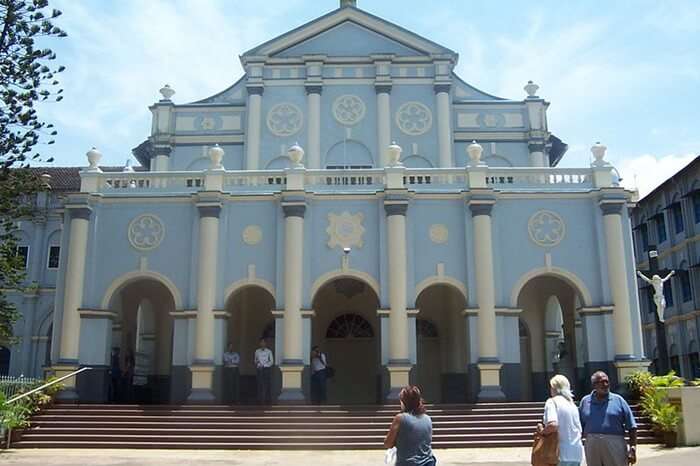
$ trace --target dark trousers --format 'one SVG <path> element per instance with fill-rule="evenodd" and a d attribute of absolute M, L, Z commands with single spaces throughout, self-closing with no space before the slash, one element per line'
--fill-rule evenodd
<path fill-rule="evenodd" d="M 238 367 L 224 367 L 224 377 L 223 400 L 228 403 L 237 403 L 239 400 L 239 371 Z"/>
<path fill-rule="evenodd" d="M 324 369 L 313 373 L 311 377 L 311 399 L 312 403 L 317 404 L 321 404 L 326 402 L 327 386 L 327 377 L 326 370 Z"/>
<path fill-rule="evenodd" d="M 271 404 L 271 368 L 267 367 L 268 368 L 257 368 L 257 396 L 259 404 Z"/>

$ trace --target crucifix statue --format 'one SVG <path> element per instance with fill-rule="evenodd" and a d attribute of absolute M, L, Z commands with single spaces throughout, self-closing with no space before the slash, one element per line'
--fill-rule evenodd
<path fill-rule="evenodd" d="M 653 287 L 654 291 L 653 299 L 656 306 L 656 311 L 660 322 L 664 322 L 664 311 L 666 307 L 666 302 L 663 290 L 664 283 L 670 279 L 675 273 L 672 269 L 666 276 L 665 278 L 661 278 L 658 274 L 653 274 L 651 279 L 645 276 L 641 271 L 637 271 L 637 274 L 640 278 Z"/>

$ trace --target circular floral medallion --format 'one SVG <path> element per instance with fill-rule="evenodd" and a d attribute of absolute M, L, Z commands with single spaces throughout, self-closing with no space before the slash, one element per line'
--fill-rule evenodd
<path fill-rule="evenodd" d="M 340 214 L 328 213 L 328 226 L 326 230 L 328 234 L 329 238 L 327 243 L 330 248 L 334 248 L 339 246 L 343 248 L 355 246 L 362 248 L 363 244 L 363 237 L 365 230 L 362 224 L 364 217 L 363 213 L 351 214 L 346 211 Z"/>
<path fill-rule="evenodd" d="M 268 113 L 267 118 L 267 125 L 269 129 L 274 135 L 284 137 L 296 134 L 302 127 L 303 116 L 301 110 L 293 104 L 289 103 L 281 103 L 272 107 Z"/>
<path fill-rule="evenodd" d="M 128 238 L 131 245 L 138 250 L 152 250 L 159 246 L 163 239 L 165 233 L 165 229 L 161 220 L 153 214 L 142 214 L 131 221 L 128 228 Z"/>
<path fill-rule="evenodd" d="M 400 130 L 406 134 L 414 136 L 426 133 L 432 127 L 432 115 L 430 109 L 420 102 L 408 102 L 400 106 L 396 114 L 396 123 Z"/>
<path fill-rule="evenodd" d="M 446 225 L 442 224 L 432 224 L 429 230 L 429 235 L 432 242 L 436 244 L 443 244 L 447 243 L 448 239 L 448 229 Z"/>
<path fill-rule="evenodd" d="M 259 243 L 262 239 L 262 229 L 257 225 L 249 225 L 243 230 L 242 234 L 242 238 L 245 243 L 249 245 L 255 245 Z"/>
<path fill-rule="evenodd" d="M 333 104 L 333 115 L 338 122 L 344 125 L 354 125 L 360 122 L 364 117 L 366 109 L 364 102 L 359 97 L 352 95 L 343 95 L 337 98 L 336 98 Z"/>
<path fill-rule="evenodd" d="M 528 229 L 530 237 L 537 245 L 544 247 L 553 247 L 560 243 L 565 234 L 565 226 L 564 222 L 558 214 L 554 212 L 546 210 L 541 210 L 531 216 L 528 223 Z"/>

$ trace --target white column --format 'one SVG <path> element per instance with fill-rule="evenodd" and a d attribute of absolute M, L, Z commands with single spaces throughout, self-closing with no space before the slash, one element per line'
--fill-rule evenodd
<path fill-rule="evenodd" d="M 547 167 L 548 165 L 546 162 L 545 154 L 544 152 L 545 146 L 543 141 L 532 141 L 528 144 L 528 148 L 530 153 L 530 165 L 533 167 Z"/>
<path fill-rule="evenodd" d="M 321 110 L 321 97 L 322 87 L 319 85 L 306 85 L 307 101 L 308 122 L 307 129 L 308 133 L 307 140 L 307 167 L 313 169 L 317 169 L 321 168 L 321 120 L 320 116 Z"/>
<path fill-rule="evenodd" d="M 247 87 L 248 93 L 246 143 L 246 170 L 257 170 L 259 167 L 261 130 L 261 119 L 263 86 Z"/>
<path fill-rule="evenodd" d="M 197 299 L 197 308 L 194 359 L 191 366 L 192 376 L 192 390 L 188 399 L 192 401 L 214 401 L 213 386 L 214 356 L 215 344 L 215 321 L 214 310 L 216 301 L 217 266 L 220 205 L 199 205 L 199 257 Z"/>
<path fill-rule="evenodd" d="M 441 168 L 453 167 L 452 152 L 452 143 L 450 117 L 450 101 L 449 94 L 450 84 L 435 84 L 434 89 L 436 94 L 437 114 L 437 129 L 438 135 L 439 163 Z"/>
<path fill-rule="evenodd" d="M 283 326 L 284 333 L 283 342 L 284 353 L 281 367 L 282 375 L 282 392 L 278 400 L 285 402 L 300 402 L 305 399 L 302 391 L 303 351 L 303 326 L 301 309 L 302 305 L 303 277 L 303 244 L 304 216 L 306 207 L 303 202 L 295 202 L 282 205 L 285 218 L 285 236 L 284 295 L 285 302 Z"/>
<path fill-rule="evenodd" d="M 493 205 L 493 200 L 482 201 L 472 200 L 469 205 L 473 219 L 475 272 L 478 312 L 478 346 L 479 354 L 478 365 L 480 373 L 480 390 L 478 400 L 496 400 L 505 398 L 500 386 L 500 373 L 501 365 L 498 355 L 496 324 L 492 234 L 491 213 Z"/>
<path fill-rule="evenodd" d="M 377 100 L 377 130 L 378 137 L 377 156 L 377 160 L 381 167 L 385 167 L 388 163 L 386 151 L 387 147 L 391 144 L 391 105 L 390 100 L 391 84 L 375 85 Z"/>
<path fill-rule="evenodd" d="M 389 399 L 397 399 L 399 391 L 409 383 L 409 374 L 411 367 L 409 355 L 408 320 L 406 305 L 406 253 L 406 213 L 408 204 L 406 200 L 385 200 L 385 209 L 387 217 L 387 230 L 389 301 L 390 308 L 389 317 L 389 363 L 387 367 L 390 375 L 390 388 Z"/>
<path fill-rule="evenodd" d="M 86 206 L 79 207 L 67 207 L 70 218 L 70 232 L 68 248 L 68 257 L 65 275 L 65 283 L 58 364 L 54 368 L 57 376 L 66 375 L 77 368 L 79 357 L 80 321 L 79 308 L 81 308 L 84 288 L 85 267 L 91 209 Z M 75 392 L 75 377 L 65 380 L 66 390 L 61 394 L 61 398 L 68 399 L 78 398 Z"/>
<path fill-rule="evenodd" d="M 151 171 L 155 171 L 162 172 L 169 170 L 169 157 L 172 150 L 170 146 L 158 146 L 154 148 L 155 155 L 152 160 L 151 167 Z"/>

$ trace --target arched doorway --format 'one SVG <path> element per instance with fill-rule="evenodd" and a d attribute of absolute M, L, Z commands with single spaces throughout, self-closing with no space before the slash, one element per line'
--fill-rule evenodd
<path fill-rule="evenodd" d="M 360 279 L 343 277 L 330 281 L 320 288 L 314 297 L 313 304 L 316 316 L 313 322 L 311 346 L 319 344 L 328 357 L 328 362 L 335 370 L 335 377 L 329 380 L 327 386 L 327 402 L 333 404 L 365 404 L 377 402 L 380 396 L 379 371 L 379 324 L 377 314 L 379 300 L 372 288 Z"/>
<path fill-rule="evenodd" d="M 564 374 L 570 381 L 574 391 L 580 393 L 585 384 L 586 375 L 582 369 L 577 367 L 582 359 L 578 355 L 582 348 L 581 342 L 577 342 L 577 333 L 580 340 L 582 333 L 576 329 L 577 315 L 576 308 L 584 301 L 582 292 L 569 281 L 557 275 L 544 274 L 529 279 L 520 290 L 517 299 L 517 306 L 523 310 L 520 317 L 528 333 L 528 352 L 521 347 L 521 367 L 530 365 L 530 372 L 532 392 L 528 398 L 524 389 L 522 398 L 539 400 L 544 399 L 548 396 L 548 379 L 556 373 Z"/>
<path fill-rule="evenodd" d="M 124 372 L 131 367 L 133 376 L 126 377 L 117 385 L 113 384 L 110 388 L 110 400 L 117 402 L 165 403 L 169 401 L 173 338 L 173 318 L 170 313 L 175 311 L 175 300 L 168 288 L 158 280 L 151 278 L 136 278 L 117 290 L 112 296 L 109 308 L 117 314 L 112 327 L 112 340 L 113 358 L 115 349 L 119 350 L 119 365 Z"/>
<path fill-rule="evenodd" d="M 259 339 L 264 338 L 268 347 L 276 358 L 275 335 L 275 324 L 272 311 L 275 307 L 275 300 L 268 290 L 260 286 L 250 285 L 239 289 L 230 295 L 226 304 L 226 308 L 230 315 L 227 332 L 228 340 L 224 345 L 225 349 L 229 343 L 233 345 L 233 350 L 240 355 L 239 375 L 237 393 L 232 397 L 241 403 L 257 403 L 257 393 L 256 370 L 254 362 L 254 354 L 259 345 Z M 275 396 L 274 389 L 276 376 L 273 372 L 273 400 Z M 222 387 L 225 392 L 231 388 Z"/>
<path fill-rule="evenodd" d="M 467 393 L 466 378 L 466 323 L 462 312 L 466 305 L 464 294 L 453 286 L 445 284 L 434 284 L 421 291 L 416 300 L 416 305 L 419 310 L 416 326 L 416 383 L 421 389 L 426 401 L 436 403 L 446 403 L 465 402 Z"/>

